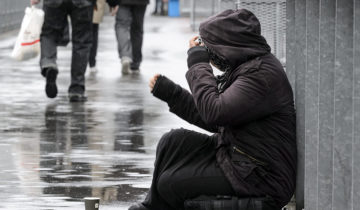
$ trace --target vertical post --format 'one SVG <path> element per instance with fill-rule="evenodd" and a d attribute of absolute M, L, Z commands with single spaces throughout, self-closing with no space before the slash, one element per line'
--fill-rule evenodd
<path fill-rule="evenodd" d="M 5 8 L 4 7 L 0 7 L 0 19 L 3 20 L 3 10 L 5 10 Z M 1 33 L 3 29 L 3 25 L 4 23 L 2 20 L 0 23 L 0 33 Z"/>
<path fill-rule="evenodd" d="M 320 39 L 320 58 L 319 103 L 319 125 L 318 166 L 318 199 L 317 209 L 333 209 L 333 173 L 334 169 L 333 165 L 334 147 L 334 118 L 335 114 L 333 110 L 335 110 L 334 90 L 335 72 L 335 45 L 336 5 L 336 1 L 332 0 L 320 0 Z"/>
<path fill-rule="evenodd" d="M 196 9 L 195 4 L 195 0 L 191 0 L 190 4 L 191 3 L 190 7 L 191 6 L 190 18 L 191 20 L 191 27 L 194 32 L 195 30 L 195 26 L 196 28 L 195 23 L 195 7 Z"/>
<path fill-rule="evenodd" d="M 305 87 L 305 134 L 305 181 L 304 188 L 305 194 L 304 196 L 306 209 L 317 209 L 319 201 L 318 198 L 318 168 L 319 164 L 325 164 L 318 161 L 319 141 L 319 98 L 320 64 L 320 33 L 319 29 L 320 21 L 319 22 L 320 12 L 319 6 L 320 4 L 320 0 L 307 0 L 306 3 L 306 52 L 305 50 L 306 56 Z"/>
<path fill-rule="evenodd" d="M 353 103 L 354 111 L 354 145 L 353 147 L 354 151 L 360 151 L 360 60 L 357 58 L 360 58 L 360 1 L 354 1 L 354 58 L 354 99 Z M 360 155 L 358 152 L 353 152 L 353 184 L 352 192 L 353 196 L 353 209 L 356 209 L 360 204 Z"/>
<path fill-rule="evenodd" d="M 281 23 L 281 8 L 280 1 L 279 1 L 277 2 L 276 3 L 276 12 L 275 16 L 276 20 L 275 24 L 276 26 L 275 25 L 274 48 L 274 52 L 273 52 L 277 58 L 280 58 L 281 54 L 280 56 L 281 49 L 280 51 L 281 44 L 280 42 L 281 40 L 280 35 L 281 37 L 281 29 L 280 31 Z"/>
<path fill-rule="evenodd" d="M 241 0 L 237 0 L 236 5 L 236 9 L 240 9 L 241 7 Z"/>
<path fill-rule="evenodd" d="M 217 0 L 217 12 L 220 12 L 222 10 L 221 7 L 221 1 L 223 0 Z"/>
<path fill-rule="evenodd" d="M 1 20 L 4 21 L 3 27 L 4 31 L 7 31 L 8 30 L 9 16 L 8 11 L 9 13 L 10 7 L 9 0 L 5 0 L 5 4 L 2 5 L 3 8 L 4 6 L 4 10 L 3 17 L 5 17 Z"/>
<path fill-rule="evenodd" d="M 297 127 L 296 131 L 297 137 L 298 161 L 297 171 L 296 198 L 296 209 L 304 209 L 304 192 L 305 170 L 305 88 L 306 80 L 305 82 L 306 64 L 306 39 L 306 14 L 306 0 L 293 0 L 295 15 L 294 13 L 295 21 L 294 19 L 295 44 L 294 55 L 296 59 L 294 60 L 295 68 L 295 101 L 297 117 L 296 122 Z"/>
<path fill-rule="evenodd" d="M 214 15 L 215 13 L 215 0 L 212 0 L 212 8 L 211 15 Z"/>
<path fill-rule="evenodd" d="M 333 175 L 333 193 L 332 197 L 333 203 L 332 209 L 356 209 L 352 207 L 352 186 L 353 182 L 352 178 L 353 168 L 352 163 L 353 165 L 352 152 L 358 152 L 353 150 L 353 102 L 354 98 L 353 93 L 353 85 L 354 79 L 353 74 L 354 60 L 353 56 L 354 50 L 354 45 L 353 41 L 354 33 L 354 4 L 355 0 L 336 0 L 335 47 L 335 61 L 334 102 L 334 141 L 333 150 L 334 148 L 333 161 L 334 166 Z"/>

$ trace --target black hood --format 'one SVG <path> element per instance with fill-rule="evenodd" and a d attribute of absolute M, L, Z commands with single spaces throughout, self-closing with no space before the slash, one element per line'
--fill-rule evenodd
<path fill-rule="evenodd" d="M 226 10 L 214 16 L 210 17 L 201 23 L 199 29 L 201 37 L 204 43 L 210 50 L 228 63 L 233 69 L 245 62 L 257 57 L 270 53 L 271 50 L 265 39 L 261 34 L 261 28 L 260 23 L 256 16 L 251 12 L 245 9 L 241 9 L 237 10 Z"/>

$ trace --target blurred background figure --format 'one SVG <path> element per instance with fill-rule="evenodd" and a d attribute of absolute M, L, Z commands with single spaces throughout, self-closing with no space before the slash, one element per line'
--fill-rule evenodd
<path fill-rule="evenodd" d="M 93 37 L 92 38 L 92 46 L 90 52 L 89 61 L 90 73 L 94 73 L 93 74 L 97 72 L 96 63 L 96 58 L 98 43 L 98 38 L 99 24 L 102 22 L 104 14 L 105 8 L 105 0 L 96 0 L 96 5 L 94 9 L 93 19 L 92 32 Z"/>
<path fill-rule="evenodd" d="M 165 7 L 168 2 L 168 0 L 155 0 L 155 8 L 153 13 L 151 14 L 156 15 L 166 15 L 165 8 Z"/>
<path fill-rule="evenodd" d="M 116 15 L 115 31 L 118 44 L 118 50 L 121 61 L 122 66 L 121 70 L 122 74 L 139 73 L 142 59 L 143 28 L 145 11 L 148 3 L 149 5 L 149 0 L 106 0 L 111 8 L 112 15 Z"/>
<path fill-rule="evenodd" d="M 59 42 L 63 42 L 64 30 L 67 26 L 67 17 L 70 16 L 72 27 L 72 44 L 71 79 L 71 83 L 68 90 L 69 94 L 69 100 L 72 102 L 78 102 L 87 100 L 84 94 L 85 90 L 85 79 L 84 75 L 87 67 L 92 40 L 92 24 L 94 0 L 44 0 L 43 5 L 43 9 L 45 13 L 45 17 L 40 40 L 41 42 L 41 56 L 40 61 L 41 73 L 46 79 L 46 85 L 45 89 L 46 93 L 49 98 L 55 98 L 58 92 L 56 82 L 58 71 L 58 67 L 56 62 L 57 58 L 57 47 Z M 41 1 L 39 0 L 30 0 L 32 5 L 37 4 Z"/>

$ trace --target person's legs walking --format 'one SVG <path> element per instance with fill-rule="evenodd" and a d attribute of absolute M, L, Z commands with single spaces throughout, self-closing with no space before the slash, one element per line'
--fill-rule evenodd
<path fill-rule="evenodd" d="M 99 24 L 93 23 L 92 26 L 92 44 L 90 52 L 89 60 L 89 64 L 90 70 L 93 68 L 95 69 L 92 71 L 97 71 L 95 70 L 96 64 L 96 59 L 98 43 L 98 38 Z"/>
<path fill-rule="evenodd" d="M 161 4 L 162 0 L 155 0 L 155 7 L 153 13 L 151 14 L 155 15 L 159 14 L 157 13 L 160 12 L 161 8 Z"/>
<path fill-rule="evenodd" d="M 165 9 L 167 9 L 167 6 L 166 7 L 165 2 L 167 4 L 167 0 L 166 2 L 163 0 L 161 0 L 160 6 L 161 10 L 160 11 L 160 15 L 164 16 L 167 15 Z"/>
<path fill-rule="evenodd" d="M 138 71 L 142 60 L 142 51 L 143 35 L 144 31 L 143 27 L 144 23 L 144 17 L 147 5 L 141 5 L 137 6 L 132 7 L 132 19 L 130 35 L 131 35 L 132 55 L 133 61 L 131 64 L 131 70 L 133 70 Z"/>
<path fill-rule="evenodd" d="M 40 40 L 41 46 L 41 50 L 40 63 L 41 73 L 46 79 L 46 85 L 45 90 L 48 97 L 52 98 L 56 97 L 58 92 L 56 84 L 56 80 L 58 72 L 58 69 L 56 61 L 57 57 L 57 43 L 59 39 L 61 39 L 65 25 L 64 25 L 66 17 L 66 9 L 64 5 L 55 4 L 47 1 L 44 5 L 43 9 L 45 13 L 44 23 L 42 29 Z"/>
<path fill-rule="evenodd" d="M 93 7 L 90 2 L 90 5 L 85 4 L 80 6 L 78 5 L 73 5 L 72 10 L 70 14 L 72 26 L 72 39 L 73 47 L 72 51 L 71 72 L 71 84 L 69 88 L 69 95 L 70 101 L 75 101 L 84 100 L 85 82 L 85 73 L 89 57 L 90 50 L 92 42 L 92 25 Z"/>
<path fill-rule="evenodd" d="M 119 7 L 116 16 L 115 31 L 118 44 L 118 50 L 122 65 L 122 72 L 123 74 L 127 74 L 129 73 L 130 65 L 131 61 L 132 63 L 132 49 L 130 37 L 130 28 L 132 20 L 131 10 L 131 6 L 129 6 L 119 5 Z"/>

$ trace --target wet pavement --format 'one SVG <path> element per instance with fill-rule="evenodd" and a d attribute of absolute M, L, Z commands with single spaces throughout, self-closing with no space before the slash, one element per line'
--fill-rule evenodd
<path fill-rule="evenodd" d="M 70 80 L 70 64 L 71 46 L 58 48 L 58 63 L 60 71 L 58 78 L 59 96 L 55 99 L 47 99 L 44 91 L 45 81 L 39 74 L 38 58 L 21 62 L 13 61 L 8 57 L 15 39 L 10 36 L 0 38 L 0 178 L 0 209 L 84 209 L 83 198 L 91 196 L 101 198 L 100 209 L 126 209 L 132 203 L 143 199 L 151 182 L 156 145 L 162 134 L 173 128 L 182 127 L 199 130 L 168 112 L 168 106 L 151 95 L 148 86 L 149 78 L 156 73 L 161 73 L 187 88 L 185 77 L 186 68 L 186 53 L 188 46 L 188 40 L 196 34 L 189 29 L 190 19 L 146 16 L 145 33 L 143 50 L 144 58 L 139 75 L 130 75 L 122 76 L 120 72 L 121 67 L 116 47 L 113 17 L 106 17 L 104 23 L 100 25 L 98 60 L 98 74 L 86 74 L 87 79 L 86 84 L 88 101 L 84 103 L 68 103 L 67 90 Z"/>

